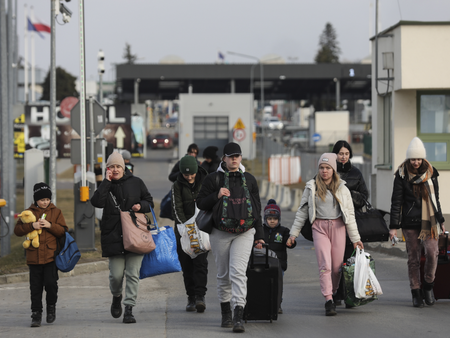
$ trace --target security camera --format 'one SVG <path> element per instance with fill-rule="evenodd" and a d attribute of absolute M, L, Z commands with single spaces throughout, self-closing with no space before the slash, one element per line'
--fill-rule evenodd
<path fill-rule="evenodd" d="M 63 21 L 66 23 L 68 23 L 69 22 L 72 15 L 72 11 L 68 8 L 62 3 L 60 3 L 60 13 L 61 13 L 63 17 Z"/>

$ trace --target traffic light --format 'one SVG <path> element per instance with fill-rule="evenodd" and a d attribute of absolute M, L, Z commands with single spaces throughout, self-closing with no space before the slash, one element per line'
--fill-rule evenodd
<path fill-rule="evenodd" d="M 98 71 L 101 76 L 105 71 L 104 62 L 104 52 L 101 50 L 99 50 L 98 55 Z"/>

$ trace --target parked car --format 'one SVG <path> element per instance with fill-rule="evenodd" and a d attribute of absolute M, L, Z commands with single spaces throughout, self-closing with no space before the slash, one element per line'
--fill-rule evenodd
<path fill-rule="evenodd" d="M 151 148 L 154 149 L 163 148 L 168 149 L 173 147 L 173 138 L 168 134 L 157 134 L 157 135 L 151 138 L 150 143 Z"/>
<path fill-rule="evenodd" d="M 274 116 L 270 116 L 272 117 L 267 117 L 263 120 L 261 125 L 263 128 L 274 129 L 279 129 L 279 130 L 283 129 L 284 125 L 283 122 L 278 119 L 278 117 Z"/>
<path fill-rule="evenodd" d="M 309 132 L 307 131 L 296 131 L 289 140 L 289 144 L 292 146 L 298 146 L 303 148 L 308 146 L 309 142 Z"/>
<path fill-rule="evenodd" d="M 178 117 L 176 116 L 171 116 L 173 117 L 168 118 L 165 123 L 166 128 L 175 128 L 178 121 Z"/>

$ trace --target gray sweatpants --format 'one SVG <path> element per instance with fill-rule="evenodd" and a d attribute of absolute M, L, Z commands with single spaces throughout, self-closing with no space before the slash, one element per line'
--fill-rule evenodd
<path fill-rule="evenodd" d="M 232 308 L 239 306 L 245 307 L 247 292 L 247 280 L 246 271 L 254 241 L 255 228 L 241 234 L 233 234 L 218 230 L 214 228 L 210 236 L 210 240 L 212 251 L 215 257 L 217 272 L 217 282 L 218 298 L 221 303 L 227 302 L 231 302 Z"/>
<path fill-rule="evenodd" d="M 136 301 L 138 290 L 140 269 L 143 258 L 143 254 L 127 253 L 129 254 L 109 257 L 109 268 L 110 272 L 109 276 L 111 293 L 115 296 L 121 295 L 123 290 L 123 282 L 124 274 L 126 277 L 126 282 L 125 297 L 123 303 L 124 305 L 128 305 L 133 307 L 136 305 Z"/>

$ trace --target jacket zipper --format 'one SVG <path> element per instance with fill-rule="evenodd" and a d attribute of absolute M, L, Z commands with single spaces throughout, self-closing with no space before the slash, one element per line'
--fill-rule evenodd
<path fill-rule="evenodd" d="M 406 215 L 406 216 L 409 215 L 410 212 L 414 206 L 415 202 L 414 201 L 411 207 Z"/>

